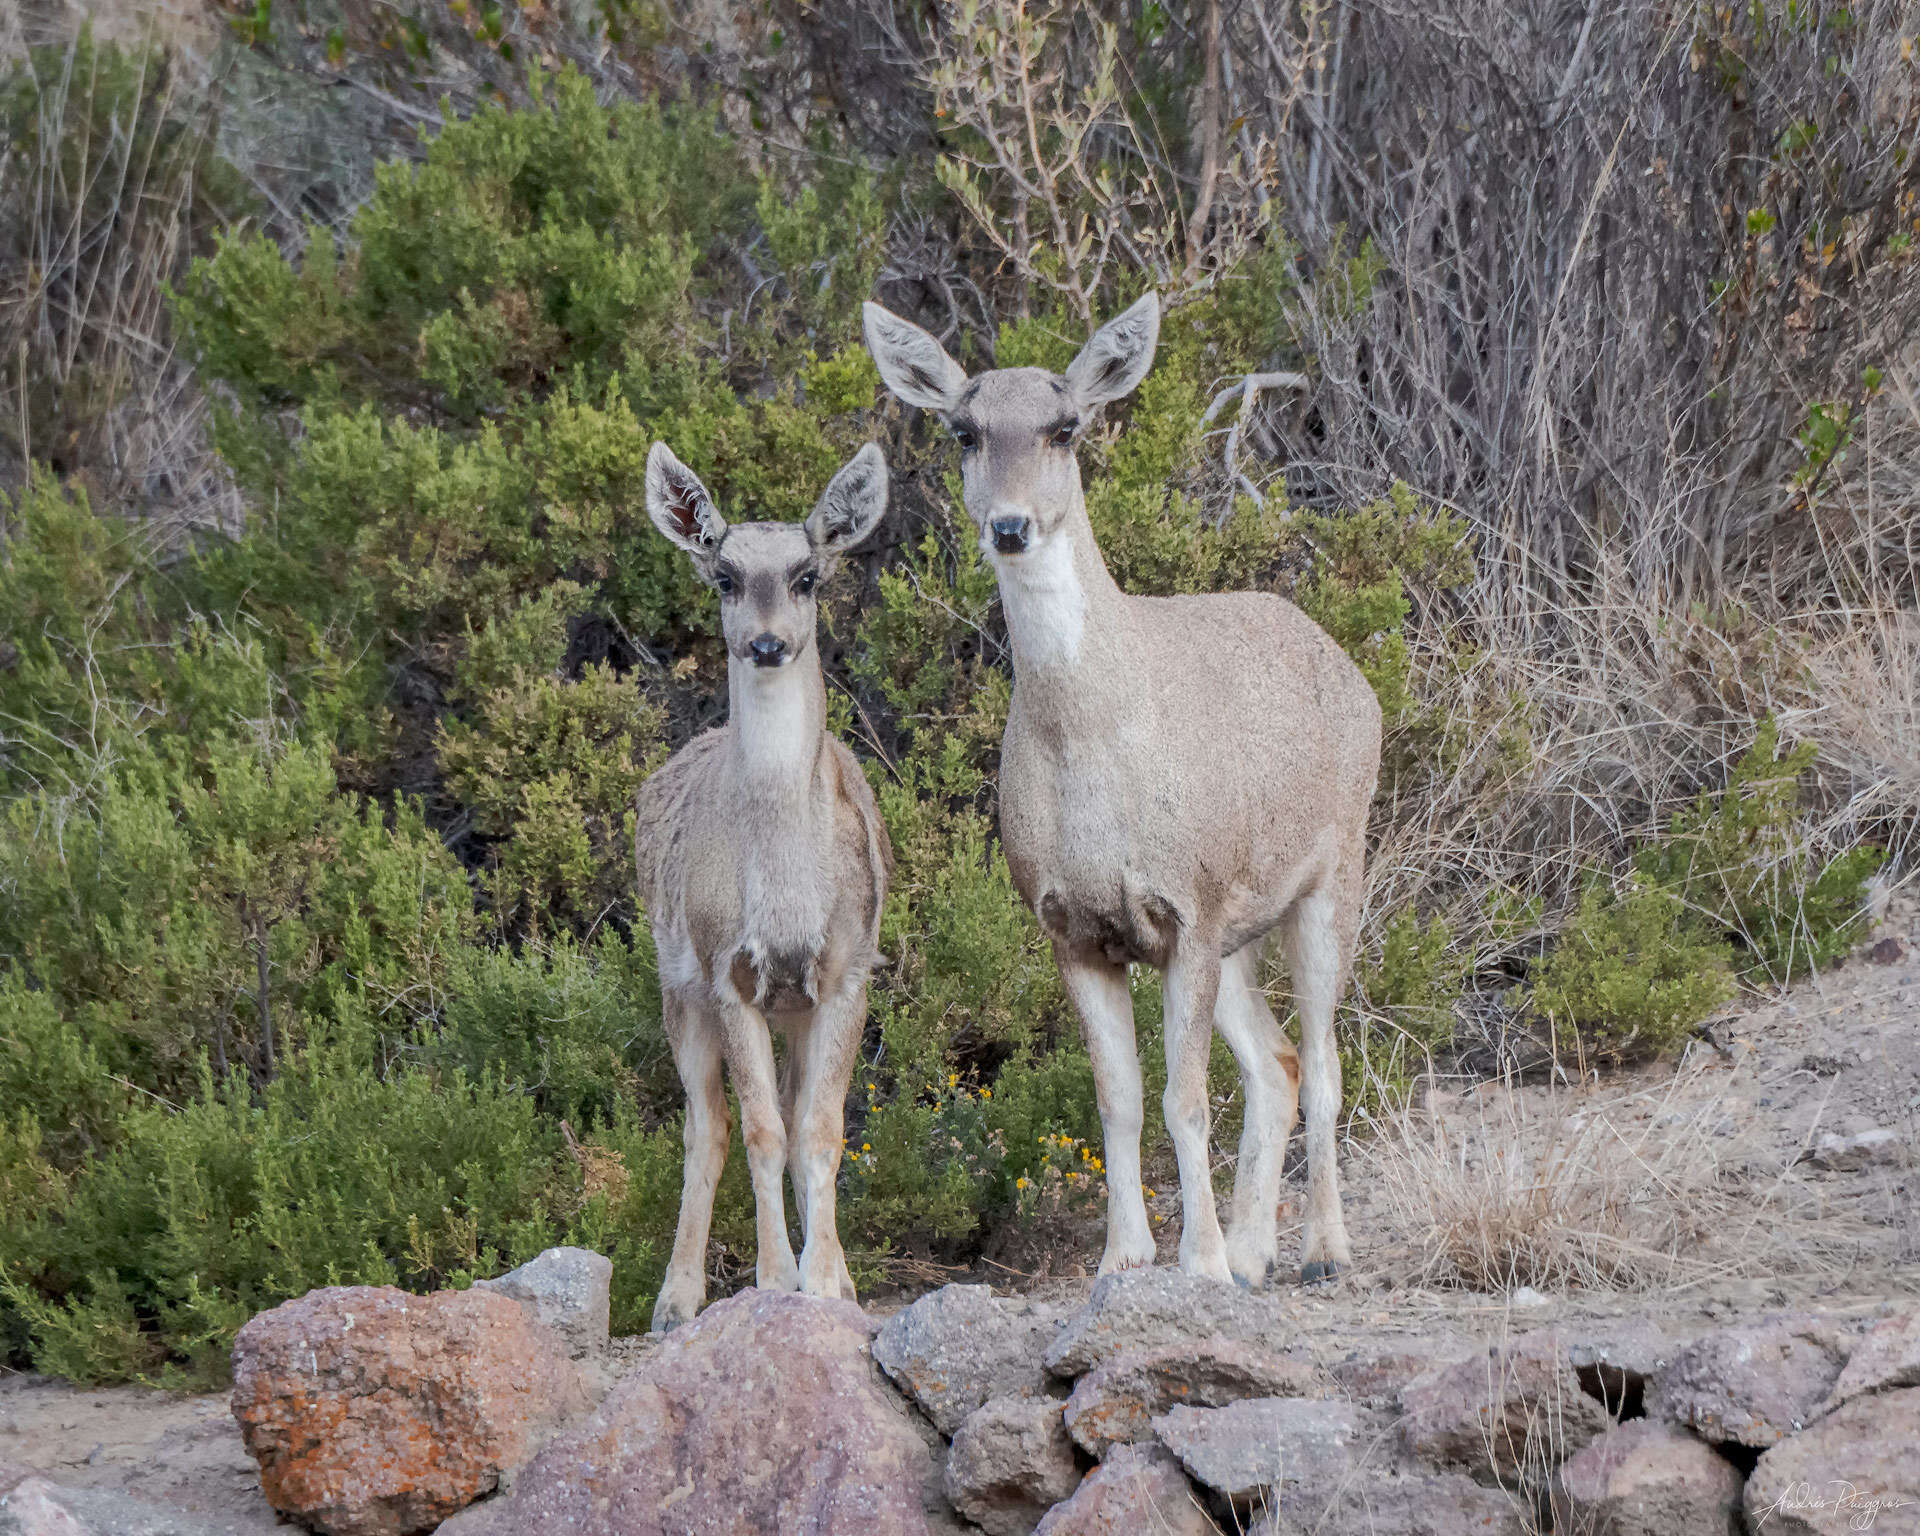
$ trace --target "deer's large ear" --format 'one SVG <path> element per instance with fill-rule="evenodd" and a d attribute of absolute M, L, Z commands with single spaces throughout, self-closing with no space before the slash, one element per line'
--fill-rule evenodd
<path fill-rule="evenodd" d="M 968 379 L 963 369 L 951 359 L 934 336 L 873 302 L 863 304 L 863 329 L 866 343 L 888 388 L 902 401 L 931 411 L 944 412 L 953 410 Z"/>
<path fill-rule="evenodd" d="M 869 443 L 836 473 L 823 492 L 804 526 L 810 542 L 823 559 L 833 560 L 860 544 L 875 530 L 885 514 L 888 497 L 888 468 L 879 446 Z"/>
<path fill-rule="evenodd" d="M 702 481 L 661 442 L 657 441 L 651 446 L 646 469 L 646 495 L 649 517 L 662 534 L 691 555 L 703 572 L 726 534 L 727 527 Z"/>
<path fill-rule="evenodd" d="M 1124 312 L 1098 330 L 1068 367 L 1065 376 L 1083 410 L 1129 395 L 1149 370 L 1156 351 L 1160 316 L 1157 294 L 1150 291 Z"/>

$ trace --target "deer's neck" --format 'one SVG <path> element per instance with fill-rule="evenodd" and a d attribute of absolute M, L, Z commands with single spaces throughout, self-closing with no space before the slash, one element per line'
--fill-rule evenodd
<path fill-rule="evenodd" d="M 810 643 L 803 654 L 783 667 L 767 669 L 730 659 L 729 691 L 735 773 L 743 788 L 757 799 L 790 805 L 811 797 L 825 730 L 825 689 L 816 646 Z"/>
<path fill-rule="evenodd" d="M 1008 626 L 1017 672 L 1028 675 L 1072 671 L 1087 657 L 1089 637 L 1111 622 L 1122 594 L 1109 573 L 1097 547 L 1082 498 L 1076 488 L 1073 506 L 1059 528 L 1042 544 L 1017 557 L 995 559 L 1003 610 Z"/>

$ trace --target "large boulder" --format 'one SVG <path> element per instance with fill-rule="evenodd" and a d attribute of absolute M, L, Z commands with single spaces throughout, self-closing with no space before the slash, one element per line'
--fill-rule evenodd
<path fill-rule="evenodd" d="M 1552 1493 L 1556 1528 L 1602 1536 L 1739 1536 L 1743 1475 L 1738 1468 L 1693 1433 L 1661 1421 L 1640 1418 L 1621 1425 L 1597 1437 L 1561 1467 Z"/>
<path fill-rule="evenodd" d="M 1417 1348 L 1393 1348 L 1382 1350 L 1354 1350 L 1328 1367 L 1328 1374 L 1336 1386 L 1349 1398 L 1366 1406 L 1397 1409 L 1405 1386 L 1436 1365 L 1435 1352 Z"/>
<path fill-rule="evenodd" d="M 491 1489 L 527 1460 L 560 1422 L 588 1408 L 587 1389 L 559 1336 L 531 1322 L 517 1303 L 503 1295 L 469 1290 L 417 1296 L 387 1286 L 319 1289 L 255 1317 L 241 1329 L 234 1346 L 231 1406 L 247 1449 L 260 1465 L 263 1491 L 276 1509 L 329 1536 L 393 1536 L 428 1530 Z"/>
<path fill-rule="evenodd" d="M 992 1399 L 967 1417 L 954 1435 L 944 1471 L 944 1490 L 953 1507 L 990 1536 L 1027 1536 L 1052 1505 L 1070 1496 L 1080 1481 L 1080 1470 L 1062 1422 L 1061 1404 L 1051 1398 L 1005 1397 Z"/>
<path fill-rule="evenodd" d="M 1916 1536 L 1920 1531 L 1920 1388 L 1908 1388 L 1854 1399 L 1808 1428 L 1778 1442 L 1762 1455 L 1746 1483 L 1744 1504 L 1749 1529 L 1770 1536 L 1835 1536 L 1844 1532 L 1872 1531 L 1875 1536 Z"/>
<path fill-rule="evenodd" d="M 927 1448 L 909 1421 L 909 1412 L 877 1375 L 868 1352 L 872 1324 L 854 1303 L 750 1289 L 712 1305 L 693 1322 L 671 1333 L 618 1384 L 591 1417 L 554 1440 L 517 1476 L 511 1492 L 447 1523 L 440 1536 L 520 1536 L 531 1531 L 565 1531 L 570 1536 L 856 1536 L 923 1536 L 928 1528 L 921 1495 L 929 1470 Z"/>
<path fill-rule="evenodd" d="M 1229 1340 L 1183 1342 L 1160 1350 L 1129 1350 L 1110 1357 L 1080 1379 L 1066 1405 L 1064 1422 L 1074 1441 L 1098 1460 L 1114 1445 L 1145 1440 L 1150 1434 L 1150 1420 L 1177 1405 L 1220 1407 L 1245 1398 L 1324 1395 L 1326 1383 L 1310 1359 L 1278 1354 Z"/>
<path fill-rule="evenodd" d="M 1568 1347 L 1567 1356 L 1583 1389 L 1602 1403 L 1616 1418 L 1634 1419 L 1644 1411 L 1645 1394 L 1652 1381 L 1686 1345 L 1650 1321 L 1636 1320 L 1581 1331 Z"/>
<path fill-rule="evenodd" d="M 1331 1492 L 1356 1475 L 1368 1459 L 1372 1437 L 1363 1411 L 1342 1400 L 1270 1398 L 1245 1400 L 1215 1409 L 1177 1406 L 1152 1421 L 1154 1434 L 1175 1456 L 1195 1481 L 1242 1505 L 1259 1499 L 1269 1503 L 1284 1501 L 1287 1489 Z"/>
<path fill-rule="evenodd" d="M 599 1253 L 576 1247 L 549 1248 L 531 1261 L 499 1277 L 475 1282 L 475 1289 L 496 1291 L 518 1301 L 535 1321 L 553 1330 L 565 1341 L 572 1356 L 577 1359 L 600 1353 L 608 1346 L 612 1261 Z"/>
<path fill-rule="evenodd" d="M 1846 1360 L 1847 1344 L 1836 1327 L 1816 1317 L 1787 1315 L 1709 1332 L 1679 1352 L 1656 1377 L 1647 1394 L 1647 1415 L 1690 1427 L 1710 1441 L 1766 1449 L 1801 1429 L 1814 1418 L 1836 1384 Z"/>
<path fill-rule="evenodd" d="M 1865 1394 L 1920 1385 L 1920 1309 L 1909 1309 L 1886 1316 L 1853 1341 L 1849 1356 L 1821 1409 L 1829 1411 Z"/>
<path fill-rule="evenodd" d="M 1531 1518 L 1531 1505 L 1502 1489 L 1484 1487 L 1461 1473 L 1402 1473 L 1355 1477 L 1334 1488 L 1287 1487 L 1251 1531 L 1251 1536 L 1324 1536 L 1348 1532 L 1377 1536 L 1530 1536 L 1540 1528 Z"/>
<path fill-rule="evenodd" d="M 213 1527 L 197 1519 L 106 1490 L 80 1489 L 59 1486 L 38 1475 L 14 1477 L 0 1470 L 0 1532 L 0 1536 L 217 1536 Z"/>
<path fill-rule="evenodd" d="M 1570 1360 L 1568 1345 L 1557 1330 L 1541 1330 L 1467 1359 L 1426 1372 L 1402 1388 L 1400 1438 L 1407 1452 L 1444 1470 L 1461 1471 L 1481 1482 L 1506 1486 L 1542 1480 L 1558 1461 L 1580 1450 L 1613 1422 L 1603 1405 L 1584 1392 Z"/>
<path fill-rule="evenodd" d="M 922 1297 L 886 1321 L 873 1341 L 872 1355 L 901 1389 L 910 1395 L 944 1436 L 952 1436 L 966 1417 L 993 1397 L 1046 1395 L 1052 1382 L 1041 1361 L 1060 1319 L 1057 1310 L 1042 1303 L 994 1296 L 986 1285 L 950 1285 Z"/>
<path fill-rule="evenodd" d="M 1113 1356 L 1127 1351 L 1163 1349 L 1182 1341 L 1232 1340 L 1271 1350 L 1282 1329 L 1275 1299 L 1169 1267 L 1118 1271 L 1098 1279 L 1086 1305 L 1061 1326 L 1046 1353 L 1046 1367 L 1057 1376 L 1076 1377 Z"/>
<path fill-rule="evenodd" d="M 1202 1506 L 1192 1486 L 1172 1454 L 1158 1444 L 1116 1446 L 1108 1458 L 1085 1477 L 1069 1499 L 1055 1505 L 1035 1529 L 1034 1536 L 1201 1536 L 1218 1536 L 1218 1528 Z"/>

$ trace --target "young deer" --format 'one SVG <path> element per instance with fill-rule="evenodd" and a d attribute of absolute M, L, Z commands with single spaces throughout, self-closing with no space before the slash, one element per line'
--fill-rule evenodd
<path fill-rule="evenodd" d="M 854 1297 L 835 1223 L 835 1181 L 842 1153 L 843 1103 L 865 1022 L 867 979 L 893 854 L 873 796 L 852 755 L 825 728 L 825 690 L 815 639 L 817 584 L 878 525 L 886 507 L 888 472 L 879 449 L 870 443 L 834 476 L 805 523 L 725 523 L 698 477 L 657 442 L 647 465 L 648 513 L 661 532 L 690 555 L 701 577 L 718 591 L 728 660 L 730 720 L 687 744 L 644 783 L 637 798 L 636 865 L 658 952 L 665 1027 L 687 1095 L 682 1205 L 671 1258 L 652 1318 L 655 1332 L 692 1319 L 704 1299 L 707 1234 L 729 1134 L 723 1059 L 739 1101 L 756 1207 L 757 1285 L 849 1299 Z M 796 1266 L 785 1220 L 783 1174 L 790 1167 L 805 1240 Z M 787 1055 L 776 1084 L 771 1031 L 787 1035 Z"/>
<path fill-rule="evenodd" d="M 1310 1182 L 1301 1279 L 1323 1279 L 1351 1261 L 1337 1190 L 1334 1132 L 1341 1087 L 1332 1023 L 1357 936 L 1367 816 L 1380 757 L 1381 713 L 1366 678 L 1325 632 L 1280 597 L 1255 592 L 1151 599 L 1119 590 L 1092 536 L 1074 446 L 1091 411 L 1132 391 L 1150 366 L 1158 339 L 1159 305 L 1151 294 L 1097 332 L 1062 376 L 1034 368 L 995 370 L 970 381 L 932 336 L 874 304 L 865 306 L 865 339 L 889 388 L 905 402 L 941 414 L 961 446 L 964 501 L 997 574 L 1016 672 L 998 779 L 1001 835 L 1014 881 L 1046 930 L 1088 1042 L 1106 1145 L 1110 1211 L 1101 1274 L 1154 1261 L 1138 1166 L 1143 1093 L 1126 975 L 1132 962 L 1164 971 L 1167 1125 L 1177 1153 L 1184 1217 L 1179 1253 L 1183 1271 L 1258 1286 L 1275 1260 L 1283 1154 L 1299 1100 L 1304 1097 Z M 1244 1079 L 1246 1106 L 1229 1232 L 1222 1241 L 1209 1174 L 1206 1076 L 1212 1027 L 1228 1041 Z M 1285 942 L 1302 1029 L 1298 1054 L 1269 1011 L 1255 974 L 1262 942 L 1277 927 Z"/>

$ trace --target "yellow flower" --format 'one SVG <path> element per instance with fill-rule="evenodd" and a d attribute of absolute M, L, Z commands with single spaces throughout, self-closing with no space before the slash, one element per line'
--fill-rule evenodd
<path fill-rule="evenodd" d="M 1024 1176 L 1017 1179 L 1016 1184 L 1016 1189 L 1023 1190 L 1029 1187 L 1029 1180 Z"/>
<path fill-rule="evenodd" d="M 946 1082 L 950 1088 L 956 1086 L 958 1081 L 958 1073 L 950 1073 Z"/>
<path fill-rule="evenodd" d="M 991 1088 L 982 1088 L 980 1095 L 982 1099 L 990 1100 L 992 1096 Z"/>
<path fill-rule="evenodd" d="M 862 1148 L 862 1153 L 871 1152 L 871 1147 L 870 1143 L 863 1143 Z"/>
<path fill-rule="evenodd" d="M 866 1088 L 869 1093 L 875 1092 L 876 1088 L 874 1083 L 870 1082 L 866 1084 Z"/>
<path fill-rule="evenodd" d="M 1154 1191 L 1150 1188 L 1143 1185 L 1142 1187 L 1145 1198 L 1154 1198 Z"/>

